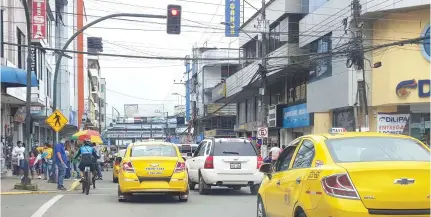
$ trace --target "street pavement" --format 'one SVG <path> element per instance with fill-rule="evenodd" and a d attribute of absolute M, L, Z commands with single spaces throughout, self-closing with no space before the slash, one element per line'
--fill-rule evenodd
<path fill-rule="evenodd" d="M 203 216 L 208 217 L 214 217 L 222 215 L 224 217 L 255 216 L 256 204 L 256 196 L 250 194 L 249 189 L 245 188 L 240 191 L 234 191 L 226 189 L 216 189 L 209 195 L 199 195 L 197 191 L 191 191 L 188 203 L 179 203 L 176 198 L 167 197 L 160 195 L 146 195 L 134 197 L 132 202 L 119 203 L 117 200 L 117 184 L 112 183 L 112 171 L 104 172 L 105 180 L 98 180 L 96 183 L 96 189 L 91 189 L 90 194 L 88 196 L 77 190 L 69 192 L 60 192 L 48 194 L 16 195 L 1 195 L 1 216 L 26 217 L 74 217 L 79 216 L 88 217 L 93 216 L 116 217 L 120 216 L 125 217 L 131 216 L 135 217 L 146 216 L 169 217 L 199 217 Z"/>

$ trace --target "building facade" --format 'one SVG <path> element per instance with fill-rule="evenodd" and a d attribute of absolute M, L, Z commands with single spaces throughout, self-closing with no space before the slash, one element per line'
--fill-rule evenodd
<path fill-rule="evenodd" d="M 186 100 L 190 99 L 192 124 L 193 128 L 194 139 L 199 143 L 205 136 L 205 132 L 217 129 L 222 130 L 233 130 L 235 122 L 236 110 L 236 104 L 232 103 L 224 107 L 221 107 L 225 104 L 216 102 L 220 95 L 224 96 L 225 80 L 235 72 L 239 66 L 238 61 L 227 60 L 225 61 L 193 61 L 190 79 L 185 83 L 190 85 L 189 97 L 185 96 Z M 193 57 L 198 58 L 221 58 L 238 57 L 239 53 L 237 49 L 232 49 L 210 48 L 203 47 L 199 48 L 193 48 Z M 220 94 L 213 97 L 213 92 L 215 91 Z"/>
<path fill-rule="evenodd" d="M 430 30 L 430 4 L 425 6 L 405 9 L 402 13 L 390 14 L 386 15 L 384 19 L 373 21 L 373 38 L 377 39 L 386 38 L 394 40 L 402 40 L 408 38 L 414 38 L 423 36 L 429 39 L 419 44 L 407 45 L 391 49 L 386 52 L 376 52 L 372 57 L 374 61 L 381 61 L 382 67 L 372 69 L 371 80 L 372 95 L 371 97 L 372 115 L 370 118 L 370 130 L 373 131 L 404 134 L 412 136 L 429 144 L 430 132 L 430 51 L 429 43 Z M 403 21 L 400 16 L 408 17 L 409 22 Z M 376 39 L 373 43 L 377 44 L 379 43 Z"/>

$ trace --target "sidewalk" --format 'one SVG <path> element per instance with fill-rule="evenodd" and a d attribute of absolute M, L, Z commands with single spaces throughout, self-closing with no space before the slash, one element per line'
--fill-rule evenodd
<path fill-rule="evenodd" d="M 20 183 L 20 179 L 16 176 L 12 176 L 10 171 L 7 171 L 9 172 L 5 175 L 1 177 L 0 195 L 11 194 L 16 194 L 43 193 L 56 192 L 57 190 L 57 184 L 55 183 L 50 183 L 49 184 L 47 180 L 39 179 L 32 179 L 31 183 L 38 186 L 38 191 L 32 191 L 34 192 L 23 190 L 15 190 L 14 188 L 15 184 L 19 184 Z M 72 179 L 66 179 L 65 178 L 64 183 L 65 188 L 69 190 L 71 185 L 76 180 Z"/>

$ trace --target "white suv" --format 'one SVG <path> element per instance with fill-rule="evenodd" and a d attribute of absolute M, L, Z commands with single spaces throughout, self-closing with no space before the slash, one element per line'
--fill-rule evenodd
<path fill-rule="evenodd" d="M 262 163 L 262 159 L 258 154 L 256 149 L 249 140 L 238 138 L 213 138 L 209 139 L 206 139 L 201 142 L 191 158 L 186 161 L 190 182 L 189 180 L 190 189 L 194 190 L 196 184 L 199 184 L 199 194 L 207 194 L 211 187 L 212 186 L 223 186 L 239 190 L 243 187 L 250 187 L 251 194 L 257 194 L 258 189 L 263 179 L 263 174 L 259 172 L 259 168 Z"/>

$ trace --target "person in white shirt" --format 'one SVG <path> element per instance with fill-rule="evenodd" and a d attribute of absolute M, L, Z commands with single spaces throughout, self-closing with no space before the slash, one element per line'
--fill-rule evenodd
<path fill-rule="evenodd" d="M 12 151 L 12 156 L 17 158 L 18 162 L 18 171 L 17 175 L 21 175 L 23 165 L 24 161 L 24 155 L 25 149 L 22 145 L 22 142 L 18 140 L 17 145 Z"/>
<path fill-rule="evenodd" d="M 278 147 L 274 145 L 270 150 L 270 154 L 272 162 L 275 162 L 278 158 L 282 150 Z"/>

